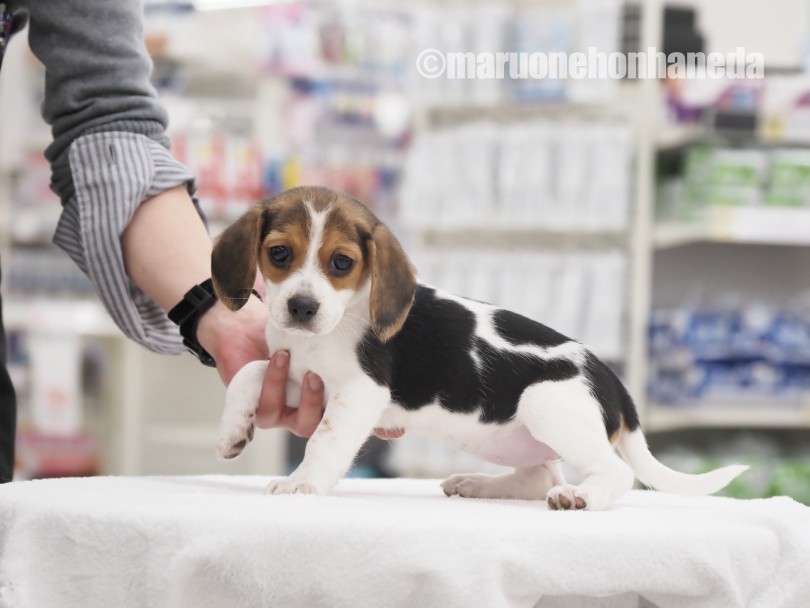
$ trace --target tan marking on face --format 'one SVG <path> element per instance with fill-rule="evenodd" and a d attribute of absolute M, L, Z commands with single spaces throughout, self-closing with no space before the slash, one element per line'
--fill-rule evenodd
<path fill-rule="evenodd" d="M 365 242 L 370 236 L 372 225 L 367 210 L 342 198 L 338 198 L 333 203 L 325 222 L 321 245 L 318 255 L 319 263 L 322 271 L 336 290 L 358 290 L 369 277 L 370 271 L 364 255 Z M 331 268 L 331 260 L 335 254 L 342 254 L 352 259 L 354 263 L 350 272 L 341 276 L 335 274 Z"/>
<path fill-rule="evenodd" d="M 282 229 L 271 230 L 263 241 L 259 263 L 260 269 L 265 278 L 275 284 L 280 283 L 304 264 L 309 244 L 309 236 L 304 225 L 293 224 Z M 292 259 L 288 266 L 280 268 L 273 264 L 270 257 L 270 249 L 277 246 L 285 246 L 291 248 Z"/>
<path fill-rule="evenodd" d="M 266 280 L 276 284 L 280 283 L 304 264 L 309 246 L 310 238 L 311 219 L 305 205 L 301 199 L 289 197 L 276 203 L 272 210 L 269 218 L 270 230 L 263 238 L 259 254 L 259 269 Z M 279 268 L 271 260 L 269 252 L 271 247 L 284 246 L 291 248 L 292 258 L 288 266 Z"/>
<path fill-rule="evenodd" d="M 335 290 L 358 290 L 369 275 L 364 259 L 362 251 L 359 245 L 336 230 L 327 228 L 324 232 L 322 245 L 318 254 L 319 262 L 321 268 Z M 336 276 L 331 268 L 332 257 L 337 254 L 342 254 L 352 259 L 354 263 L 350 271 L 342 276 Z"/>

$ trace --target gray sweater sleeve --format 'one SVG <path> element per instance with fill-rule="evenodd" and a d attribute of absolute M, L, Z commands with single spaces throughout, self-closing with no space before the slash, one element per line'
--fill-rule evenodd
<path fill-rule="evenodd" d="M 30 20 L 29 45 L 46 69 L 45 101 L 42 108 L 43 116 L 52 128 L 53 142 L 44 153 L 52 166 L 52 187 L 65 203 L 73 193 L 73 182 L 69 166 L 68 148 L 80 135 L 103 131 L 123 131 L 146 135 L 168 148 L 169 142 L 164 132 L 168 121 L 166 113 L 157 101 L 155 91 L 148 80 L 153 66 L 144 46 L 141 0 L 32 0 L 28 5 Z"/>
<path fill-rule="evenodd" d="M 46 92 L 42 115 L 52 127 L 53 141 L 45 153 L 52 166 L 52 188 L 63 201 L 63 212 L 53 239 L 91 279 L 106 309 L 125 334 L 151 350 L 169 354 L 185 352 L 177 330 L 164 312 L 132 282 L 125 271 L 119 239 L 141 202 L 169 188 L 184 184 L 193 195 L 194 175 L 171 156 L 165 129 L 168 119 L 149 80 L 152 65 L 143 42 L 142 6 L 139 0 L 32 0 L 29 4 L 30 25 L 29 44 L 46 69 Z"/>

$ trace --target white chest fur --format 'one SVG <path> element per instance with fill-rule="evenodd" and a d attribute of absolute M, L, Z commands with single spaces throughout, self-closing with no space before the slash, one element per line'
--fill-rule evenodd
<path fill-rule="evenodd" d="M 341 332 L 340 328 L 326 336 L 298 335 L 268 325 L 266 335 L 268 344 L 272 352 L 285 349 L 290 355 L 289 379 L 300 385 L 307 372 L 312 372 L 320 376 L 324 383 L 327 398 L 347 378 L 365 377 L 356 356 L 354 354 L 357 339 L 355 335 Z M 288 402 L 292 404 L 297 402 L 297 395 L 288 395 Z"/>

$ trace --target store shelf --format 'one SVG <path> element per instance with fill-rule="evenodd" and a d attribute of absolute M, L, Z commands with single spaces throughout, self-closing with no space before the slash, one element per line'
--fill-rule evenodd
<path fill-rule="evenodd" d="M 560 117 L 627 117 L 629 113 L 625 102 L 634 92 L 633 85 L 620 86 L 614 94 L 606 99 L 589 102 L 562 99 L 558 100 L 511 101 L 505 100 L 490 103 L 484 102 L 476 104 L 459 104 L 451 101 L 443 104 L 436 103 L 417 105 L 416 112 L 425 117 L 428 124 L 438 126 L 473 121 L 486 120 L 498 122 L 522 121 L 537 118 Z"/>
<path fill-rule="evenodd" d="M 766 207 L 768 208 L 723 208 L 707 209 L 705 218 L 699 222 L 669 222 L 659 223 L 654 229 L 654 244 L 657 249 L 662 249 L 681 246 L 699 242 L 715 242 L 780 245 L 810 245 L 810 210 L 803 209 Z"/>
<path fill-rule="evenodd" d="M 727 146 L 766 149 L 775 148 L 805 148 L 810 144 L 810 140 L 798 138 L 772 138 L 764 137 L 758 133 L 745 130 L 740 131 L 730 130 L 716 130 L 701 124 L 680 124 L 666 123 L 657 128 L 654 137 L 655 144 L 659 151 L 674 150 L 697 144 L 704 144 L 722 146 Z"/>
<path fill-rule="evenodd" d="M 770 405 L 752 404 L 736 404 L 686 405 L 678 406 L 652 405 L 648 407 L 645 428 L 648 432 L 658 432 L 697 428 L 810 428 L 810 403 L 803 406 L 795 406 L 775 404 Z"/>
<path fill-rule="evenodd" d="M 485 245 L 492 246 L 535 247 L 545 247 L 562 246 L 568 244 L 602 246 L 623 246 L 627 240 L 627 233 L 619 230 L 554 229 L 547 227 L 524 225 L 510 225 L 493 221 L 492 223 L 475 227 L 441 227 L 410 224 L 409 228 L 424 238 L 429 244 L 460 247 Z"/>

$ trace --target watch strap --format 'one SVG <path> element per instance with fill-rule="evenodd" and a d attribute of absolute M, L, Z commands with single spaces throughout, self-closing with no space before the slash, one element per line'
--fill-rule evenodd
<path fill-rule="evenodd" d="M 211 367 L 216 367 L 216 363 L 213 357 L 199 344 L 196 335 L 197 326 L 200 316 L 213 306 L 217 299 L 213 286 L 212 278 L 192 287 L 183 298 L 168 314 L 170 320 L 179 326 L 184 346 L 205 365 Z"/>
<path fill-rule="evenodd" d="M 196 336 L 197 325 L 200 317 L 216 303 L 217 297 L 213 286 L 213 282 L 210 278 L 192 287 L 183 298 L 168 314 L 170 320 L 179 326 L 184 346 L 205 365 L 211 367 L 216 367 L 216 361 L 199 343 Z M 253 288 L 250 292 L 260 300 L 262 296 Z"/>

